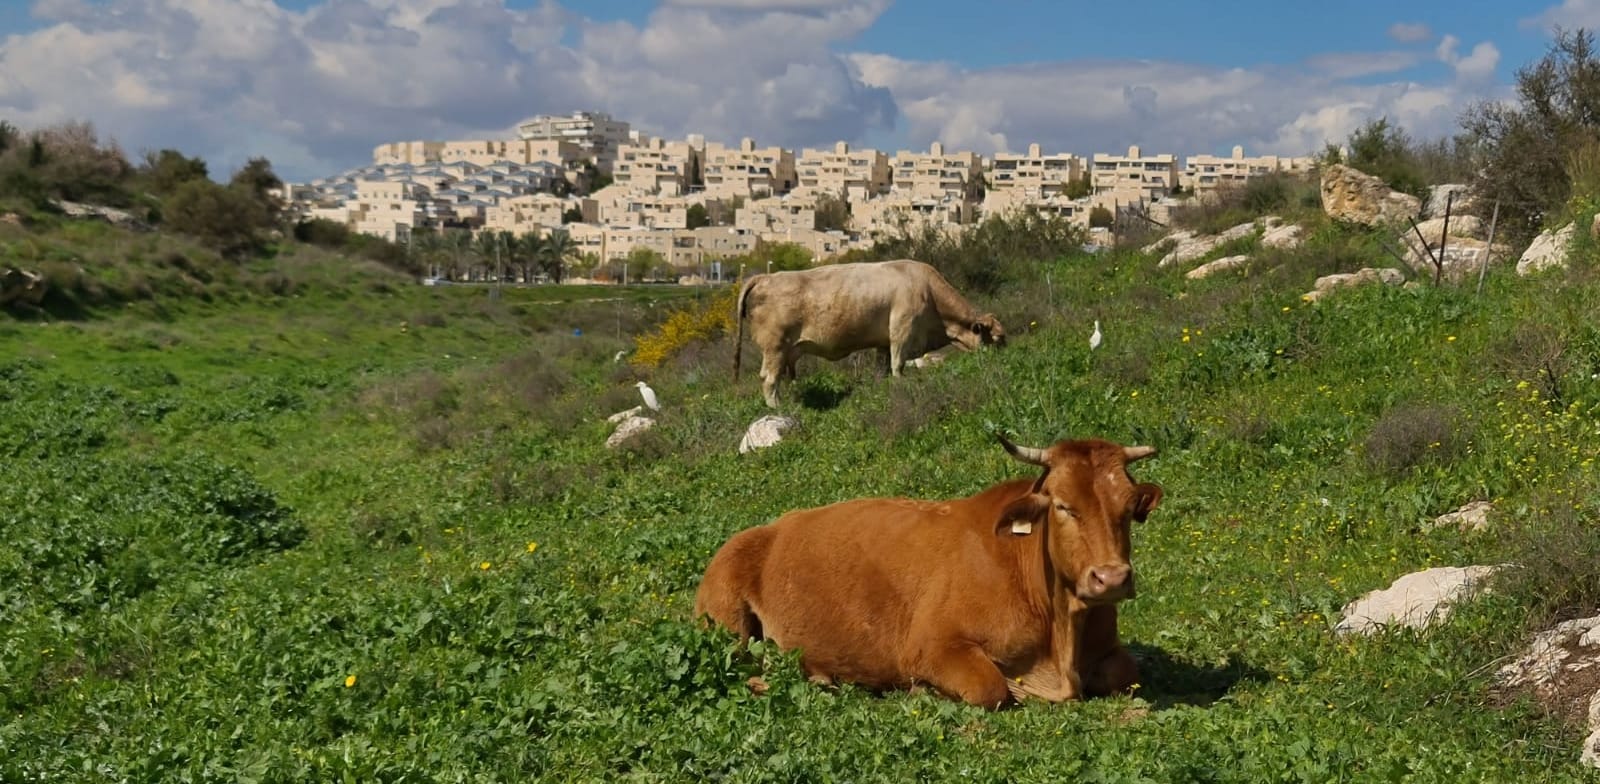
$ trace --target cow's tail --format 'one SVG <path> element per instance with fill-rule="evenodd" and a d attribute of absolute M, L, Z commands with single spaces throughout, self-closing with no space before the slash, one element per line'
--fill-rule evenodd
<path fill-rule="evenodd" d="M 760 275 L 753 275 L 743 282 L 735 305 L 735 344 L 733 358 L 733 378 L 735 382 L 738 380 L 741 363 L 741 357 L 742 335 L 744 322 L 747 312 L 747 301 L 749 294 Z"/>

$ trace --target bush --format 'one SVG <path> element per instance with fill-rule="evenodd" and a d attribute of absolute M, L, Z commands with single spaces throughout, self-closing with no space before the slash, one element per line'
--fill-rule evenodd
<path fill-rule="evenodd" d="M 135 200 L 127 187 L 132 170 L 121 149 L 113 142 L 102 143 L 90 123 L 69 122 L 23 135 L 8 124 L 0 132 L 5 138 L 0 147 L 0 195 L 13 196 L 36 202 L 49 198 L 91 202 L 115 206 L 127 206 Z"/>
<path fill-rule="evenodd" d="M 1019 210 L 1007 214 L 988 217 L 981 222 L 956 231 L 928 226 L 919 231 L 879 242 L 866 253 L 852 253 L 848 258 L 853 261 L 870 261 L 909 258 L 925 262 L 936 268 L 958 289 L 964 292 L 992 295 L 1004 287 L 1035 277 L 1040 263 L 1080 252 L 1088 237 L 1081 229 L 1060 218 L 1043 216 L 1033 211 Z"/>
<path fill-rule="evenodd" d="M 642 368 L 653 368 L 669 357 L 694 342 L 710 340 L 733 331 L 736 325 L 736 300 L 741 286 L 723 286 L 715 295 L 673 312 L 656 331 L 638 337 L 635 341 L 635 351 L 630 360 L 633 365 Z"/>
<path fill-rule="evenodd" d="M 266 205 L 246 189 L 222 186 L 208 180 L 194 180 L 179 186 L 165 204 L 164 219 L 167 226 L 174 230 L 190 235 L 226 255 L 236 256 L 259 251 L 265 244 L 265 232 L 272 224 L 271 215 Z"/>
<path fill-rule="evenodd" d="M 1376 422 L 1364 443 L 1364 455 L 1372 467 L 1395 474 L 1403 473 L 1421 465 L 1447 463 L 1460 453 L 1469 439 L 1462 429 L 1463 421 L 1458 411 L 1446 407 L 1422 405 L 1408 405 L 1395 408 L 1387 412 Z"/>

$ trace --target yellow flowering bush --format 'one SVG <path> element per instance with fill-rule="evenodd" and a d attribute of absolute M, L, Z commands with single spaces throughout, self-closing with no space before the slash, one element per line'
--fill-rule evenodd
<path fill-rule="evenodd" d="M 665 360 L 695 341 L 710 340 L 735 328 L 735 302 L 739 290 L 739 286 L 727 286 L 711 297 L 689 305 L 671 314 L 655 331 L 636 337 L 634 353 L 630 362 L 636 367 L 647 368 L 657 367 Z"/>

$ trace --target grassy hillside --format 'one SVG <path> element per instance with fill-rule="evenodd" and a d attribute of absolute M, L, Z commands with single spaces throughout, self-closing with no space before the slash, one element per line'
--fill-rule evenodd
<path fill-rule="evenodd" d="M 866 361 L 804 362 L 790 405 L 804 429 L 781 447 L 741 458 L 734 451 L 745 425 L 765 411 L 753 377 L 731 386 L 728 342 L 696 345 L 647 375 L 665 404 L 658 427 L 625 450 L 606 451 L 604 415 L 635 404 L 638 370 L 611 358 L 666 308 L 646 301 L 554 303 L 531 291 L 417 286 L 324 258 L 260 271 L 345 282 L 242 297 L 155 297 L 142 307 L 93 309 L 85 319 L 0 321 L 0 584 L 1 780 L 408 781 L 600 780 L 1365 781 L 1580 781 L 1575 733 L 1527 702 L 1491 693 L 1488 674 L 1543 621 L 1595 605 L 1600 388 L 1600 278 L 1587 260 L 1569 274 L 1530 280 L 1493 272 L 1481 297 L 1459 287 L 1351 289 L 1311 306 L 1299 298 L 1317 275 L 1384 262 L 1373 236 L 1320 224 L 1303 250 L 1260 252 L 1248 273 L 1192 283 L 1135 251 L 1045 260 L 990 301 L 1014 336 L 1010 349 L 966 356 L 899 380 L 879 379 Z M 926 694 L 879 696 L 806 684 L 792 658 L 697 629 L 687 617 L 701 569 L 727 535 L 796 508 L 866 495 L 959 496 L 1023 473 L 986 435 L 992 423 L 1038 445 L 1058 437 L 1099 436 L 1161 448 L 1137 473 L 1166 487 L 1165 503 L 1134 536 L 1140 596 L 1125 606 L 1123 633 L 1145 667 L 1137 696 L 986 713 Z M 1531 565 L 1439 629 L 1349 641 L 1329 634 L 1343 602 L 1424 565 L 1509 562 Z M 1500 513 L 1488 534 L 1423 530 L 1428 519 L 1475 499 L 1492 499 Z M 1107 337 L 1093 354 L 1084 340 L 1095 318 Z M 744 683 L 758 673 L 773 687 L 759 698 Z"/>

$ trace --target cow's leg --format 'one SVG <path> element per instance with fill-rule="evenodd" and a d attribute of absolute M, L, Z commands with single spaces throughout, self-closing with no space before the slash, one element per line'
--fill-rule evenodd
<path fill-rule="evenodd" d="M 976 706 L 992 710 L 1004 704 L 1010 695 L 1005 678 L 993 661 L 978 647 L 970 643 L 949 643 L 924 658 L 919 679 L 929 683 L 942 692 Z"/>
<path fill-rule="evenodd" d="M 888 347 L 876 349 L 880 370 L 887 375 L 891 369 L 892 355 Z"/>
<path fill-rule="evenodd" d="M 766 404 L 773 409 L 778 407 L 777 389 L 779 380 L 786 366 L 786 361 L 783 354 L 775 351 L 766 351 L 763 355 L 761 374 L 763 385 L 763 393 Z"/>
<path fill-rule="evenodd" d="M 1118 639 L 1117 609 L 1114 605 L 1091 608 L 1087 613 L 1080 648 L 1080 672 L 1086 693 L 1093 696 L 1127 693 L 1139 680 L 1138 664 Z"/>

